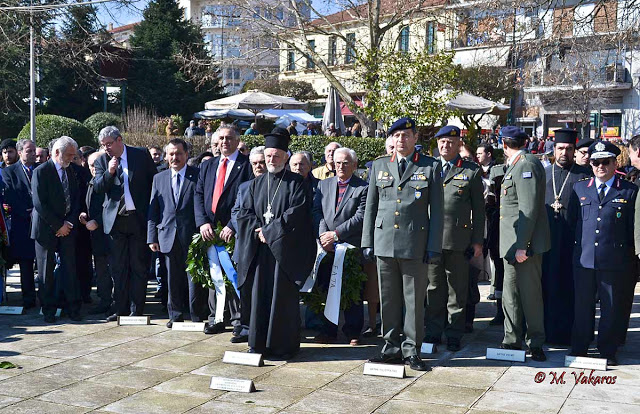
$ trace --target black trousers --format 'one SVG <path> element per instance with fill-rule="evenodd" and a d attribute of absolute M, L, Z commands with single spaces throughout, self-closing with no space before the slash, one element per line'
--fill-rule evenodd
<path fill-rule="evenodd" d="M 100 300 L 100 306 L 111 306 L 113 301 L 113 281 L 110 270 L 109 263 L 109 255 L 94 255 L 94 262 L 96 277 L 97 294 Z"/>
<path fill-rule="evenodd" d="M 176 237 L 170 253 L 160 255 L 160 260 L 164 259 L 167 275 L 168 298 L 167 305 L 169 319 L 173 321 L 179 321 L 183 320 L 183 313 L 189 313 L 188 301 L 189 291 L 189 278 L 186 271 L 186 256 L 185 251 L 177 237 Z"/>
<path fill-rule="evenodd" d="M 79 283 L 79 286 L 82 299 L 89 299 L 91 291 L 93 278 L 92 256 L 91 241 L 90 233 L 85 226 L 79 226 L 77 235 L 76 236 L 76 271 Z"/>
<path fill-rule="evenodd" d="M 54 246 L 46 247 L 35 241 L 36 258 L 39 272 L 40 290 L 40 298 L 42 306 L 42 311 L 45 316 L 51 316 L 55 315 L 59 299 L 57 292 L 57 286 L 60 286 L 61 293 L 64 295 L 64 303 L 68 314 L 73 314 L 79 311 L 81 303 L 81 298 L 76 271 L 76 247 L 75 234 L 72 232 L 69 236 L 56 238 Z M 54 270 L 56 265 L 55 256 L 57 252 L 59 254 L 61 267 L 58 273 L 60 280 L 56 281 L 54 275 Z"/>
<path fill-rule="evenodd" d="M 19 259 L 18 264 L 19 264 L 20 272 L 21 289 L 22 293 L 23 303 L 24 306 L 35 306 L 36 300 L 36 290 L 34 276 L 34 259 Z"/>
<path fill-rule="evenodd" d="M 146 243 L 146 223 L 142 223 L 135 214 L 117 217 L 110 235 L 111 251 L 110 264 L 114 285 L 115 312 L 122 316 L 131 314 L 136 315 L 142 315 L 144 311 L 147 281 L 147 273 L 150 251 Z"/>

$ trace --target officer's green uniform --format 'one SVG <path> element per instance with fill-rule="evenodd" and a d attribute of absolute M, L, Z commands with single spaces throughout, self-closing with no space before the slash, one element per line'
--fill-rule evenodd
<path fill-rule="evenodd" d="M 473 162 L 465 161 L 459 156 L 450 161 L 450 167 L 443 181 L 444 203 L 444 224 L 442 257 L 440 263 L 428 266 L 428 275 L 429 283 L 427 291 L 426 328 L 426 341 L 438 343 L 444 330 L 449 341 L 454 340 L 459 342 L 464 332 L 465 320 L 465 310 L 469 287 L 469 263 L 465 256 L 465 251 L 473 244 L 484 244 L 485 210 L 481 168 Z M 445 320 L 449 323 L 445 329 Z"/>
<path fill-rule="evenodd" d="M 424 302 L 427 283 L 427 266 L 424 261 L 428 251 L 440 255 L 442 247 L 443 207 L 442 177 L 440 163 L 434 158 L 415 152 L 406 158 L 407 164 L 405 173 L 399 177 L 399 161 L 395 155 L 382 157 L 374 161 L 371 168 L 368 194 L 363 227 L 362 248 L 373 248 L 377 259 L 381 304 L 382 329 L 385 341 L 382 353 L 391 356 L 408 357 L 419 354 L 423 336 Z M 404 332 L 405 339 L 401 343 L 401 336 Z"/>
<path fill-rule="evenodd" d="M 545 204 L 546 177 L 543 165 L 535 156 L 519 151 L 505 171 L 500 193 L 500 223 L 499 250 L 505 264 L 503 295 L 503 309 L 505 314 L 504 327 L 505 333 L 503 343 L 521 347 L 523 324 L 525 320 L 527 325 L 526 342 L 529 348 L 541 348 L 545 340 L 544 325 L 544 313 L 541 282 L 541 272 L 542 254 L 550 249 L 550 233 Z M 525 249 L 530 257 L 523 263 L 516 263 L 515 256 L 517 249 Z"/>

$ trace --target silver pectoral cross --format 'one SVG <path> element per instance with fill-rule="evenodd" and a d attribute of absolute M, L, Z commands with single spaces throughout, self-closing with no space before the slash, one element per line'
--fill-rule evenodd
<path fill-rule="evenodd" d="M 559 197 L 556 197 L 554 203 L 553 202 L 550 206 L 554 209 L 555 213 L 559 213 L 563 206 L 559 201 Z"/>
<path fill-rule="evenodd" d="M 274 216 L 271 209 L 271 205 L 269 204 L 268 203 L 267 210 L 263 215 L 263 216 L 265 219 L 265 223 L 268 224 L 270 223 Z"/>

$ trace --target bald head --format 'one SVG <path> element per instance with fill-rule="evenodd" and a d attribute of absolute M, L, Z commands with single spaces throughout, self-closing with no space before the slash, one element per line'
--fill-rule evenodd
<path fill-rule="evenodd" d="M 99 152 L 95 152 L 90 154 L 87 159 L 87 164 L 93 176 L 95 176 L 95 163 L 99 156 L 100 156 L 104 153 L 103 152 Z"/>

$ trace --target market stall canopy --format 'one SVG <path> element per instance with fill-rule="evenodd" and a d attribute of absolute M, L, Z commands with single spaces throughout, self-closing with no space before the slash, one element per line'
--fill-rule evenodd
<path fill-rule="evenodd" d="M 341 103 L 339 95 L 335 88 L 331 87 L 328 96 L 323 114 L 322 127 L 323 132 L 329 129 L 330 124 L 333 123 L 335 128 L 339 131 L 339 135 L 343 135 L 346 130 L 341 109 Z"/>
<path fill-rule="evenodd" d="M 207 109 L 202 111 L 201 111 L 194 114 L 194 118 L 203 119 L 223 119 L 228 118 L 232 119 L 249 120 L 254 120 L 255 114 L 248 110 L 244 109 L 236 110 L 238 109 Z"/>
<path fill-rule="evenodd" d="M 447 108 L 460 111 L 464 114 L 487 114 L 498 115 L 507 112 L 510 108 L 509 106 L 464 92 L 447 102 Z"/>
<path fill-rule="evenodd" d="M 293 120 L 297 121 L 296 131 L 301 135 L 305 130 L 308 123 L 321 123 L 322 119 L 313 116 L 302 110 L 284 110 L 272 109 L 270 110 L 266 110 L 257 115 L 262 115 L 279 116 L 275 124 L 280 127 L 286 128 Z"/>
<path fill-rule="evenodd" d="M 255 90 L 249 90 L 249 91 L 239 94 L 207 102 L 204 109 L 246 109 L 255 114 L 267 109 L 301 109 L 305 108 L 307 104 L 296 100 L 290 97 L 275 95 Z"/>

